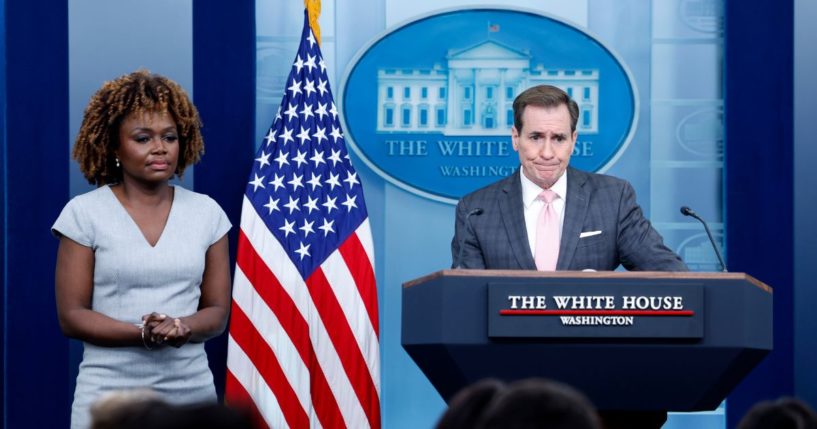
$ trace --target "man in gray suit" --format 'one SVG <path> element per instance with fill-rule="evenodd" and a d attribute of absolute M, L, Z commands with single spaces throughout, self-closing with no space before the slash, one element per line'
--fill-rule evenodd
<path fill-rule="evenodd" d="M 538 264 L 544 270 L 570 270 L 613 270 L 622 264 L 627 270 L 688 271 L 679 256 L 665 246 L 660 235 L 644 217 L 632 187 L 627 181 L 610 176 L 579 171 L 568 166 L 578 135 L 576 128 L 579 112 L 577 104 L 561 89 L 547 85 L 540 85 L 523 91 L 513 102 L 514 123 L 512 137 L 514 150 L 519 153 L 521 167 L 511 176 L 463 197 L 457 205 L 455 235 L 452 241 L 453 266 L 463 268 L 536 270 L 540 257 L 536 255 L 537 241 L 544 240 L 540 218 L 546 204 L 551 204 L 557 225 L 547 230 L 560 236 L 553 239 L 553 264 Z M 541 200 L 540 194 L 552 191 L 553 202 Z"/>
<path fill-rule="evenodd" d="M 452 241 L 453 266 L 461 268 L 543 270 L 613 270 L 622 265 L 629 270 L 684 271 L 688 269 L 679 256 L 665 246 L 661 236 L 644 216 L 636 201 L 634 190 L 627 181 L 609 176 L 579 171 L 568 166 L 578 135 L 576 129 L 579 112 L 577 105 L 562 89 L 542 84 L 522 92 L 513 102 L 514 124 L 512 131 L 513 148 L 519 153 L 521 167 L 511 176 L 463 197 L 457 205 L 455 235 Z M 604 411 L 600 413 L 605 429 L 659 429 L 666 420 L 666 412 Z M 552 210 L 545 221 L 547 211 Z"/>

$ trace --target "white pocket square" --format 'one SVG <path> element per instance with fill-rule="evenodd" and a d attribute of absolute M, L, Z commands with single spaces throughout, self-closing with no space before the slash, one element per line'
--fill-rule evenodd
<path fill-rule="evenodd" d="M 589 237 L 601 234 L 603 232 L 600 230 L 596 231 L 593 231 L 581 232 L 579 236 L 580 239 L 583 238 Z"/>

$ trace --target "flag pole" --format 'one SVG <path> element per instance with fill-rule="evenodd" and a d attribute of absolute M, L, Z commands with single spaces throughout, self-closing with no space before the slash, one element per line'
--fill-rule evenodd
<path fill-rule="evenodd" d="M 321 37 L 320 28 L 318 21 L 321 11 L 321 0 L 303 0 L 308 13 L 309 21 L 310 26 L 317 42 L 320 46 Z"/>

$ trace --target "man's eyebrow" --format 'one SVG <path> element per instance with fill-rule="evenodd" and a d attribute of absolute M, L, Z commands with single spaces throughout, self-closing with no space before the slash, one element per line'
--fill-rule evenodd
<path fill-rule="evenodd" d="M 566 139 L 568 135 L 567 133 L 554 132 L 550 134 L 556 138 L 561 138 Z M 546 133 L 539 131 L 532 131 L 527 135 L 532 136 L 542 136 L 546 134 Z"/>

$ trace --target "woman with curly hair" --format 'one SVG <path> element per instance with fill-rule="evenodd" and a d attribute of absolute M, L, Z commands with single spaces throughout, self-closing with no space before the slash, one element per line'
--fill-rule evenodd
<path fill-rule="evenodd" d="M 60 325 L 65 335 L 83 341 L 84 353 L 78 376 L 72 412 L 72 429 L 88 428 L 90 405 L 105 392 L 149 388 L 175 404 L 215 401 L 216 396 L 203 342 L 223 332 L 228 316 L 230 278 L 226 232 L 232 227 L 222 209 L 208 197 L 168 183 L 175 176 L 181 177 L 186 167 L 198 161 L 204 151 L 198 112 L 182 88 L 167 78 L 141 70 L 105 83 L 89 101 L 72 154 L 85 177 L 99 188 L 70 200 L 51 229 L 60 240 L 56 270 L 56 300 Z"/>

